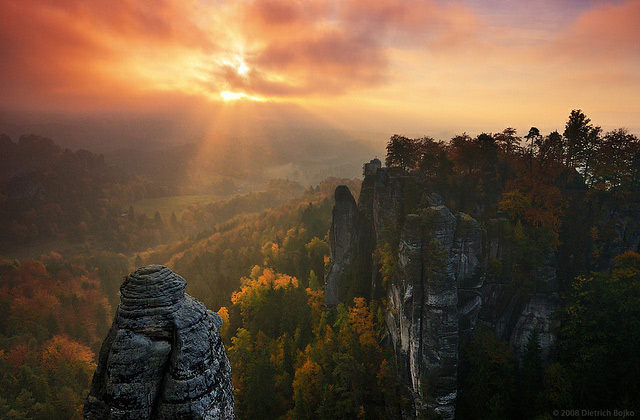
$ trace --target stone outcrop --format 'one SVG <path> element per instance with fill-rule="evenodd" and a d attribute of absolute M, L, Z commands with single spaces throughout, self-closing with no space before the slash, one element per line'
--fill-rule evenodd
<path fill-rule="evenodd" d="M 364 164 L 363 167 L 363 174 L 366 176 L 376 175 L 375 174 L 379 168 L 380 169 L 382 165 L 381 161 L 377 158 L 373 158 L 370 162 Z"/>
<path fill-rule="evenodd" d="M 414 214 L 407 215 L 400 238 L 396 278 L 388 286 L 388 304 L 386 320 L 391 340 L 395 350 L 401 376 L 409 386 L 414 400 L 413 413 L 406 413 L 407 417 L 419 417 L 425 408 L 431 408 L 446 418 L 453 418 L 456 393 L 459 331 L 457 280 L 454 274 L 452 249 L 456 227 L 456 219 L 445 206 L 430 207 L 426 215 L 419 216 Z M 426 406 L 425 389 L 434 402 Z"/>
<path fill-rule="evenodd" d="M 88 420 L 125 419 L 203 419 L 210 420 L 235 419 L 231 369 L 218 331 L 222 324 L 221 318 L 198 301 L 185 293 L 186 281 L 165 266 L 151 265 L 139 269 L 127 276 L 121 287 L 121 301 L 111 328 L 100 350 L 98 364 L 83 412 L 83 418 Z"/>
<path fill-rule="evenodd" d="M 355 200 L 348 187 L 343 185 L 337 187 L 335 191 L 335 204 L 332 215 L 332 223 L 330 229 L 329 235 L 331 254 L 331 263 L 327 268 L 325 275 L 325 301 L 328 307 L 334 307 L 338 304 L 341 293 L 341 288 L 345 272 L 355 260 L 358 253 L 359 245 L 359 233 L 360 219 L 358 209 Z"/>
<path fill-rule="evenodd" d="M 370 273 L 372 296 L 387 299 L 386 321 L 389 341 L 395 352 L 399 378 L 412 395 L 412 405 L 401 409 L 403 418 L 416 419 L 433 410 L 444 419 L 454 419 L 458 384 L 459 343 L 473 334 L 479 321 L 489 325 L 498 336 L 510 344 L 517 356 L 535 329 L 538 335 L 543 357 L 548 358 L 555 342 L 556 328 L 552 314 L 558 307 L 556 270 L 554 255 L 533 274 L 537 279 L 538 288 L 532 292 L 515 291 L 508 278 L 497 279 L 489 275 L 492 264 L 498 261 L 508 268 L 512 263 L 513 248 L 502 231 L 506 219 L 489 219 L 481 223 L 464 213 L 453 214 L 438 194 L 433 191 L 427 179 L 409 175 L 398 169 L 377 168 L 366 173 L 357 207 L 350 193 L 342 186 L 336 190 L 336 204 L 330 239 L 332 263 L 327 278 L 327 304 L 334 307 L 340 300 L 339 294 L 332 290 L 337 266 L 341 272 Z M 369 253 L 391 240 L 396 241 L 397 265 L 394 275 L 382 286 L 379 266 L 371 259 L 360 268 L 365 260 L 356 255 Z"/>

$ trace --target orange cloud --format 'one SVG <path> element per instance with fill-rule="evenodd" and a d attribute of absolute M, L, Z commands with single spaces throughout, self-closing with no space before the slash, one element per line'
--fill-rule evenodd
<path fill-rule="evenodd" d="M 177 0 L 145 1 L 114 0 L 107 3 L 98 0 L 28 1 L 0 0 L 0 48 L 3 64 L 0 68 L 0 93 L 5 99 L 5 106 L 53 108 L 59 107 L 81 109 L 93 106 L 109 98 L 110 102 L 126 101 L 141 92 L 154 89 L 145 74 L 147 65 L 151 69 L 163 64 L 157 60 L 141 65 L 146 59 L 158 57 L 160 49 L 170 53 L 195 51 L 201 54 L 214 51 L 217 47 L 210 36 L 192 20 L 197 3 Z M 172 57 L 164 57 L 169 63 Z"/>
<path fill-rule="evenodd" d="M 588 60 L 617 59 L 627 60 L 640 58 L 640 7 L 640 0 L 628 0 L 618 4 L 605 3 L 594 7 L 581 15 L 565 34 L 561 36 L 553 46 L 556 52 L 569 57 Z"/>
<path fill-rule="evenodd" d="M 444 5 L 432 0 L 313 0 L 302 1 L 264 0 L 206 2 L 202 0 L 88 0 L 28 1 L 0 0 L 0 43 L 3 65 L 0 69 L 0 92 L 11 105 L 28 107 L 37 104 L 83 107 L 104 101 L 111 102 L 126 101 L 160 91 L 179 91 L 186 94 L 214 97 L 227 90 L 265 97 L 304 97 L 310 95 L 335 95 L 386 83 L 389 76 L 389 47 L 400 45 L 422 48 L 429 45 L 450 47 L 468 40 L 476 20 L 470 10 L 458 3 Z"/>
<path fill-rule="evenodd" d="M 609 3 L 547 0 L 524 7 L 524 0 L 462 0 L 454 2 L 439 0 L 197 0 L 0 0 L 0 93 L 5 107 L 84 109 L 91 108 L 145 108 L 164 102 L 185 104 L 191 99 L 220 100 L 223 91 L 226 98 L 289 100 L 332 108 L 338 103 L 372 112 L 374 108 L 400 119 L 410 114 L 419 124 L 427 118 L 485 120 L 491 114 L 506 124 L 536 107 L 546 119 L 551 112 L 564 114 L 573 107 L 585 108 L 596 101 L 607 106 L 626 101 L 621 110 L 637 108 L 640 60 L 640 0 Z M 545 105 L 532 99 L 547 96 Z"/>
<path fill-rule="evenodd" d="M 282 0 L 255 0 L 245 3 L 241 9 L 246 59 L 251 72 L 241 76 L 231 67 L 215 68 L 214 73 L 228 83 L 231 89 L 240 89 L 256 95 L 277 96 L 300 96 L 316 94 L 340 94 L 357 89 L 383 84 L 389 80 L 389 52 L 390 45 L 403 44 L 411 48 L 450 47 L 468 40 L 479 22 L 469 9 L 457 3 L 445 5 L 428 0 L 346 0 L 293 2 Z"/>
<path fill-rule="evenodd" d="M 571 107 L 595 110 L 603 115 L 615 113 L 622 115 L 623 121 L 610 123 L 636 127 L 637 121 L 638 98 L 640 94 L 640 13 L 640 0 L 626 0 L 622 2 L 598 4 L 580 14 L 573 22 L 548 43 L 539 47 L 533 57 L 541 62 L 536 65 L 546 72 L 547 88 L 563 98 Z"/>

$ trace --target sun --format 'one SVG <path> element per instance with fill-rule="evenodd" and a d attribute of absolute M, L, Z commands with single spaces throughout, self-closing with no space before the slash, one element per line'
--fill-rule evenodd
<path fill-rule="evenodd" d="M 251 68 L 247 64 L 243 55 L 239 54 L 234 54 L 221 58 L 220 62 L 225 66 L 230 70 L 235 70 L 239 76 L 240 76 L 247 81 L 250 77 Z M 224 102 L 243 100 L 257 101 L 261 102 L 266 100 L 263 97 L 253 96 L 243 92 L 225 90 L 220 92 L 220 96 Z"/>
<path fill-rule="evenodd" d="M 249 68 L 243 60 L 240 65 L 237 68 L 237 70 L 238 74 L 243 75 L 248 74 L 246 73 L 250 70 Z"/>
<path fill-rule="evenodd" d="M 251 69 L 247 64 L 243 56 L 238 54 L 236 54 L 222 59 L 222 64 L 226 66 L 230 67 L 236 70 L 239 75 L 243 76 L 247 76 Z"/>

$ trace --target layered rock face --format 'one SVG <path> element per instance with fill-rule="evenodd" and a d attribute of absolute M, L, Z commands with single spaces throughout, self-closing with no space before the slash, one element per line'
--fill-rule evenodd
<path fill-rule="evenodd" d="M 451 250 L 456 229 L 456 220 L 445 206 L 430 208 L 433 219 L 428 225 L 419 215 L 411 214 L 406 217 L 400 239 L 399 248 L 397 278 L 389 284 L 386 322 L 401 370 L 401 375 L 408 383 L 414 399 L 414 410 L 406 417 L 419 417 L 425 406 L 424 389 L 428 390 L 429 395 L 435 402 L 430 406 L 445 418 L 453 418 L 456 390 L 459 334 L 458 297 L 451 255 Z"/>
<path fill-rule="evenodd" d="M 439 204 L 425 207 L 420 215 L 410 214 L 406 216 L 400 238 L 398 253 L 397 274 L 388 286 L 387 293 L 388 304 L 386 317 L 389 334 L 396 353 L 401 376 L 406 379 L 414 397 L 413 412 L 405 412 L 406 418 L 418 418 L 425 409 L 432 409 L 446 419 L 454 418 L 457 393 L 458 348 L 461 328 L 475 323 L 481 302 L 479 291 L 475 290 L 479 285 L 474 279 L 481 260 L 481 248 L 482 234 L 477 222 L 463 213 L 454 216 L 447 207 Z"/>
<path fill-rule="evenodd" d="M 371 280 L 373 293 L 387 300 L 386 321 L 390 342 L 395 351 L 399 378 L 409 389 L 414 404 L 402 409 L 402 418 L 415 419 L 432 410 L 445 419 L 454 419 L 458 379 L 459 344 L 462 339 L 473 334 L 478 321 L 490 325 L 498 336 L 510 343 L 516 355 L 524 348 L 533 330 L 537 330 L 544 357 L 548 357 L 554 344 L 556 331 L 552 314 L 558 306 L 555 261 L 551 252 L 548 263 L 540 267 L 536 276 L 542 286 L 533 293 L 515 292 L 508 281 L 496 281 L 487 274 L 492 260 L 499 260 L 509 265 L 512 250 L 510 245 L 493 225 L 502 226 L 501 220 L 488 221 L 486 227 L 465 213 L 454 214 L 442 202 L 441 197 L 431 190 L 427 181 L 400 171 L 381 168 L 365 177 L 357 207 L 359 213 L 353 214 L 353 205 L 338 201 L 337 190 L 331 241 L 332 264 L 339 263 L 341 272 L 327 278 L 327 288 L 331 282 L 340 283 L 340 273 L 359 271 L 352 266 L 364 261 L 342 256 L 355 256 L 364 249 L 368 252 L 390 240 L 397 240 L 397 268 L 384 287 L 375 287 L 381 283 L 378 265 L 372 263 L 363 271 L 370 270 Z M 337 295 L 330 294 L 331 303 L 335 306 Z M 347 195 L 342 185 L 340 195 Z"/>
<path fill-rule="evenodd" d="M 83 410 L 83 418 L 88 420 L 125 419 L 204 419 L 210 420 L 235 419 L 231 369 L 218 331 L 222 324 L 221 318 L 198 301 L 185 293 L 186 281 L 166 267 L 157 264 L 137 269 L 127 277 L 121 287 L 121 301 L 111 328 L 100 350 L 98 366 L 94 375 L 90 392 Z"/>

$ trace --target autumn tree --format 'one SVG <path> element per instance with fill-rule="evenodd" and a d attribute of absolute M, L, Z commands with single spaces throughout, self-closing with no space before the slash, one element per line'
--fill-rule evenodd
<path fill-rule="evenodd" d="M 514 244 L 515 264 L 513 275 L 519 276 L 527 284 L 533 279 L 532 270 L 544 263 L 550 254 L 559 244 L 559 234 L 564 205 L 561 192 L 557 187 L 541 183 L 531 178 L 525 178 L 517 182 L 513 182 L 503 192 L 498 208 L 508 215 L 507 234 Z"/>
<path fill-rule="evenodd" d="M 386 418 L 384 409 L 385 391 L 381 385 L 388 382 L 388 376 L 393 374 L 387 367 L 388 363 L 384 357 L 384 352 L 380 344 L 380 316 L 377 305 L 369 305 L 364 298 L 356 297 L 351 307 L 347 307 L 343 304 L 339 305 L 333 326 L 322 324 L 316 330 L 316 337 L 301 356 L 295 375 L 294 385 L 295 407 L 290 413 L 293 419 L 349 419 L 356 418 L 379 419 Z"/>
<path fill-rule="evenodd" d="M 428 177 L 433 178 L 447 175 L 448 169 L 448 160 L 445 153 L 443 144 L 440 142 L 436 142 L 432 137 L 424 137 L 418 140 L 419 159 L 418 163 L 418 167 L 422 173 L 426 174 Z"/>
<path fill-rule="evenodd" d="M 292 382 L 294 378 L 294 364 L 296 356 L 307 344 L 311 337 L 311 311 L 307 304 L 308 292 L 300 287 L 296 278 L 256 266 L 249 277 L 242 280 L 243 286 L 232 295 L 233 310 L 239 309 L 241 322 L 235 336 L 231 338 L 232 346 L 228 349 L 236 391 L 236 405 L 239 415 L 245 418 L 279 418 L 292 407 Z"/>
<path fill-rule="evenodd" d="M 565 144 L 565 139 L 557 130 L 546 136 L 540 136 L 535 140 L 536 158 L 540 167 L 539 176 L 545 177 L 549 181 L 551 181 L 558 177 L 564 168 Z"/>
<path fill-rule="evenodd" d="M 475 169 L 477 161 L 477 145 L 469 135 L 465 133 L 452 138 L 449 144 L 449 152 L 452 160 L 458 172 L 462 172 L 466 169 L 467 173 L 470 174 Z"/>
<path fill-rule="evenodd" d="M 485 171 L 493 169 L 497 161 L 498 146 L 496 140 L 491 134 L 486 133 L 482 133 L 476 137 L 475 142 L 477 145 L 478 154 L 476 158 L 480 163 L 481 168 Z"/>
<path fill-rule="evenodd" d="M 385 161 L 386 167 L 398 167 L 408 170 L 413 170 L 418 169 L 424 174 L 431 178 L 445 176 L 451 172 L 451 163 L 447 157 L 444 144 L 429 137 L 416 138 L 414 139 L 397 135 L 393 135 L 387 145 L 387 155 Z"/>
<path fill-rule="evenodd" d="M 65 263 L 59 255 L 53 253 L 43 258 L 51 262 L 46 266 L 39 261 L 12 262 L 0 261 L 0 358 L 0 419 L 79 419 L 83 403 L 89 390 L 92 374 L 95 369 L 95 355 L 110 325 L 110 309 L 95 277 L 79 266 Z"/>

